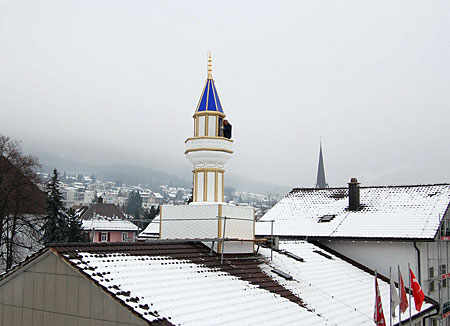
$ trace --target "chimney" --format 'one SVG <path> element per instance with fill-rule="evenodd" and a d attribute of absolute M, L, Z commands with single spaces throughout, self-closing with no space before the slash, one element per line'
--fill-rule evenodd
<path fill-rule="evenodd" d="M 349 205 L 349 210 L 351 211 L 355 211 L 359 210 L 360 206 L 360 189 L 358 181 L 356 178 L 351 178 L 350 182 L 348 184 Z"/>

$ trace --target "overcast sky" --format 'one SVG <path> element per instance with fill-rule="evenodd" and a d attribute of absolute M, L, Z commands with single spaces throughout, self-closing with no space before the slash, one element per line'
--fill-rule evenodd
<path fill-rule="evenodd" d="M 331 185 L 343 185 L 354 175 L 365 185 L 450 182 L 450 1 L 360 1 L 224 1 L 0 0 L 0 133 L 22 140 L 25 150 L 37 153 L 45 151 L 87 162 L 130 163 L 189 175 L 191 168 L 184 156 L 184 140 L 193 134 L 192 117 L 207 74 L 207 52 L 213 52 L 213 73 L 224 110 L 233 126 L 236 153 L 229 164 L 229 171 L 255 179 L 287 186 L 314 186 L 316 177 L 320 137 L 323 142 L 327 181 Z"/>

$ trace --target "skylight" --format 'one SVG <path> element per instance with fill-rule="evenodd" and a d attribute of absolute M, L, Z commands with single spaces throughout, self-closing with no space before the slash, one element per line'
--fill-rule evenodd
<path fill-rule="evenodd" d="M 332 220 L 337 216 L 334 214 L 326 214 L 328 215 L 324 215 L 319 218 L 318 223 L 330 222 Z"/>

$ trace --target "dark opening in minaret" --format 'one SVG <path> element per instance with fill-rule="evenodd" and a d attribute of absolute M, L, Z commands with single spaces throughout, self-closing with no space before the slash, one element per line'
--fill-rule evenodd
<path fill-rule="evenodd" d="M 320 142 L 320 146 L 319 161 L 318 166 L 317 179 L 316 188 L 328 188 L 328 183 L 327 185 L 326 180 L 324 166 L 322 150 L 322 145 Z"/>

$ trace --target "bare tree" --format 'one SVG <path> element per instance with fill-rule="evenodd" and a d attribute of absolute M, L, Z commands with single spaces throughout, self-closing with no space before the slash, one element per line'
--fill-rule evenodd
<path fill-rule="evenodd" d="M 23 259 L 25 255 L 31 251 L 36 247 L 39 236 L 40 216 L 45 212 L 45 194 L 36 185 L 39 181 L 36 170 L 39 166 L 38 160 L 34 157 L 23 153 L 18 142 L 6 136 L 0 135 L 0 266 L 9 269 L 13 264 L 18 262 Z"/>

